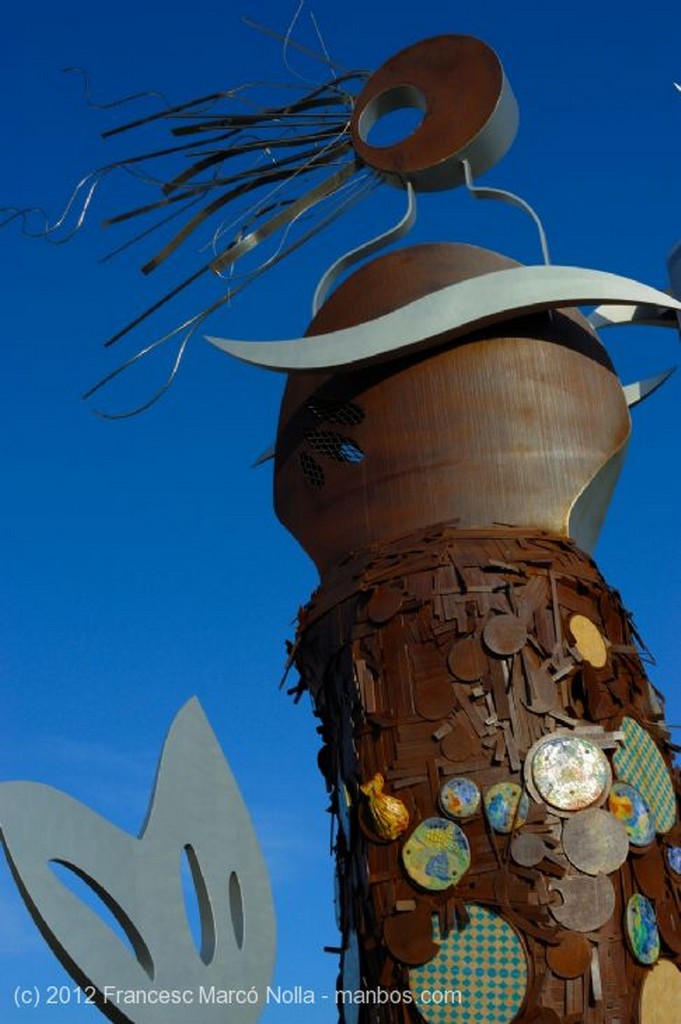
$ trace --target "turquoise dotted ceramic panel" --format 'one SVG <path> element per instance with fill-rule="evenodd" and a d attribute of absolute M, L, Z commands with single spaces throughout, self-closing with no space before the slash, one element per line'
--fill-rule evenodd
<path fill-rule="evenodd" d="M 409 982 L 415 1005 L 422 1017 L 431 1024 L 511 1024 L 522 1005 L 527 990 L 528 970 L 526 955 L 521 939 L 512 926 L 497 913 L 475 904 L 465 904 L 470 921 L 461 931 L 453 930 L 441 944 L 438 954 L 426 964 L 409 970 Z"/>
<path fill-rule="evenodd" d="M 633 719 L 626 717 L 622 720 L 621 730 L 626 734 L 622 745 L 613 756 L 613 763 L 617 777 L 637 789 L 649 807 L 657 833 L 664 833 L 670 830 L 674 824 L 676 816 L 675 797 L 670 775 L 661 753 L 652 737 Z"/>

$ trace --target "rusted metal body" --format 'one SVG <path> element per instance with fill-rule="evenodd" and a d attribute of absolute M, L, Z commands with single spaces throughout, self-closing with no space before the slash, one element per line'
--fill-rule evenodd
<path fill-rule="evenodd" d="M 453 345 L 441 336 L 428 358 L 406 359 L 357 372 L 325 377 L 306 373 L 290 377 L 282 405 L 277 446 L 275 501 L 277 514 L 324 572 L 348 552 L 438 521 L 456 522 L 463 527 L 514 523 L 567 534 L 580 495 L 601 473 L 608 483 L 587 511 L 579 508 L 580 524 L 592 542 L 601 522 L 631 428 L 623 391 L 605 349 L 577 311 L 552 311 L 472 334 Z M 352 276 L 326 303 L 311 325 L 311 335 L 356 325 L 458 281 L 514 265 L 510 259 L 470 246 L 441 244 L 404 249 L 380 258 Z"/>
<path fill-rule="evenodd" d="M 441 336 L 426 353 L 347 373 L 291 375 L 284 395 L 276 453 L 275 498 L 278 515 L 318 564 L 323 582 L 301 615 L 295 653 L 302 684 L 312 695 L 325 742 L 319 758 L 339 823 L 336 840 L 343 940 L 341 1013 L 344 1022 L 458 1022 L 635 1024 L 652 967 L 633 949 L 626 916 L 637 893 L 654 907 L 662 962 L 681 963 L 681 877 L 670 867 L 667 851 L 681 844 L 681 832 L 672 803 L 672 751 L 660 708 L 636 648 L 628 614 L 589 558 L 570 537 L 575 521 L 589 538 L 597 533 L 629 434 L 630 421 L 621 385 L 596 334 L 576 310 L 552 310 L 476 333 L 454 343 Z M 378 259 L 349 278 L 319 311 L 308 333 L 324 333 L 368 320 L 455 281 L 511 264 L 500 256 L 463 245 L 417 246 Z M 638 847 L 609 803 L 613 778 L 626 786 L 627 725 L 641 727 L 658 756 L 664 818 Z M 403 803 L 403 823 L 390 838 L 380 830 L 364 790 L 380 772 L 388 795 Z M 576 798 L 550 756 L 556 743 L 564 745 L 569 758 L 593 758 Z M 442 788 L 448 781 L 478 793 L 476 809 L 458 819 L 444 812 Z M 422 1002 L 427 981 L 461 995 L 462 1004 L 435 1008 Z M 422 838 L 437 829 L 459 846 L 447 847 L 423 868 Z M 505 831 L 494 826 L 494 799 L 524 794 Z M 503 992 L 494 988 L 499 969 L 515 972 Z M 470 959 L 478 971 L 472 981 L 463 968 Z"/>

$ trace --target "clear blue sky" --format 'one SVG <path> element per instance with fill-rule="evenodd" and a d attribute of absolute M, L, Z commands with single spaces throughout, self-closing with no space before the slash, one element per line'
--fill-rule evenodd
<path fill-rule="evenodd" d="M 279 926 L 278 981 L 332 993 L 337 963 L 321 947 L 335 944 L 327 801 L 317 769 L 315 722 L 305 700 L 297 707 L 277 688 L 295 613 L 316 584 L 314 568 L 273 516 L 270 467 L 248 468 L 274 436 L 282 378 L 239 366 L 197 339 L 170 394 L 148 414 L 118 424 L 99 420 L 77 396 L 116 364 L 99 343 L 156 295 L 136 269 L 147 250 L 117 264 L 97 265 L 110 243 L 97 222 L 121 204 L 110 188 L 81 236 L 64 248 L 27 241 L 14 224 L 0 233 L 4 351 L 0 408 L 3 421 L 2 583 L 0 747 L 3 779 L 40 779 L 65 790 L 132 832 L 143 817 L 162 740 L 175 713 L 191 694 L 199 695 L 251 808 L 272 876 Z M 555 262 L 609 270 L 665 288 L 665 255 L 681 237 L 681 97 L 672 84 L 681 79 L 681 16 L 677 4 L 654 2 L 624 8 L 611 3 L 405 4 L 351 0 L 342 5 L 320 1 L 312 7 L 333 59 L 352 67 L 375 68 L 399 48 L 430 35 L 448 32 L 478 34 L 499 52 L 519 102 L 522 128 L 509 156 L 483 180 L 523 195 L 542 214 Z M 98 131 L 135 114 L 137 107 L 108 114 L 86 108 L 79 81 L 59 70 L 76 64 L 90 71 L 94 98 L 105 100 L 138 90 L 160 89 L 174 102 L 255 79 L 289 79 L 278 43 L 240 25 L 241 13 L 285 32 L 296 4 L 263 0 L 246 4 L 121 2 L 111 5 L 39 2 L 5 13 L 0 73 L 3 99 L 2 205 L 42 204 L 55 213 L 80 175 L 110 159 Z M 678 669 L 680 575 L 678 421 L 681 374 L 635 412 L 631 451 L 596 554 L 606 578 L 621 591 L 658 663 L 650 675 L 668 697 L 668 720 L 681 723 Z M 316 280 L 329 261 L 400 215 L 400 195 L 384 188 L 351 219 L 272 274 L 211 323 L 212 332 L 254 339 L 302 334 Z M 95 1021 L 93 1008 L 14 1010 L 10 996 L 18 984 L 45 986 L 66 978 L 31 923 L 5 869 L 0 884 L 0 1021 Z M 414 241 L 462 240 L 483 244 L 529 263 L 540 261 L 534 230 L 517 211 L 450 193 L 424 198 Z M 634 327 L 604 336 L 624 383 L 650 375 L 677 363 L 676 334 Z M 105 397 L 110 409 L 133 404 L 163 372 L 159 365 Z M 334 1014 L 323 1002 L 315 1007 L 269 1009 L 265 1021 L 329 1022 Z M 302 75 L 321 81 L 325 68 L 291 51 L 290 62 Z M 304 11 L 296 39 L 313 46 L 315 39 Z"/>

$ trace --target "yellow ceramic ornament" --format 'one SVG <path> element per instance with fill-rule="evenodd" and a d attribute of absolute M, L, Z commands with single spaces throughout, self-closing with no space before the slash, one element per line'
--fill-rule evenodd
<path fill-rule="evenodd" d="M 369 810 L 376 833 L 382 838 L 389 840 L 393 840 L 400 836 L 409 826 L 409 813 L 404 803 L 398 798 L 383 793 L 384 779 L 382 773 L 376 773 L 372 780 L 360 786 L 362 792 L 367 796 Z"/>

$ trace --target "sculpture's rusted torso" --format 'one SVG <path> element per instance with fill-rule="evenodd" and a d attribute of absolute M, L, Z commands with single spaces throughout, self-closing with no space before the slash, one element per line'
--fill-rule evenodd
<path fill-rule="evenodd" d="M 321 720 L 324 744 L 319 758 L 338 818 L 337 853 L 344 952 L 341 985 L 344 1021 L 490 1022 L 634 1024 L 644 1003 L 679 995 L 666 976 L 681 955 L 679 844 L 670 748 L 659 703 L 645 675 L 626 610 L 569 533 L 593 542 L 630 432 L 623 390 L 599 341 L 579 313 L 552 311 L 477 333 L 450 345 L 443 336 L 428 354 L 334 376 L 292 375 L 282 407 L 276 466 L 276 511 L 320 566 L 323 582 L 301 617 L 295 660 Z M 506 265 L 503 258 L 464 246 L 423 246 L 378 259 L 343 285 L 313 321 L 312 334 L 368 320 L 459 279 Z"/>

